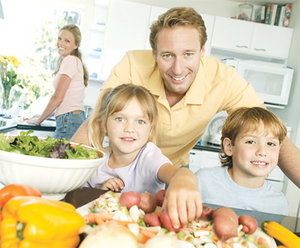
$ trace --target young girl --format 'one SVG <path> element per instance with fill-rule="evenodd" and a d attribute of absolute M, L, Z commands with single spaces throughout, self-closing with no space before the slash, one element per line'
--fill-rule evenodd
<path fill-rule="evenodd" d="M 55 77 L 53 83 L 55 91 L 46 108 L 40 116 L 35 117 L 28 121 L 28 123 L 39 125 L 55 111 L 56 121 L 56 128 L 54 137 L 62 139 L 70 140 L 79 127 L 85 120 L 84 106 L 85 88 L 88 83 L 88 74 L 82 62 L 79 46 L 81 41 L 81 34 L 79 28 L 75 25 L 71 24 L 63 27 L 59 33 L 57 43 L 58 52 L 60 56 L 56 72 L 54 73 Z"/>
<path fill-rule="evenodd" d="M 86 184 L 91 187 L 95 187 L 106 190 L 119 191 L 136 191 L 140 193 L 147 191 L 154 194 L 159 190 L 165 188 L 165 184 L 169 185 L 166 194 L 166 200 L 170 217 L 174 226 L 179 226 L 179 220 L 184 225 L 187 221 L 199 216 L 202 209 L 200 193 L 197 188 L 197 181 L 195 176 L 190 170 L 173 166 L 167 157 L 163 155 L 158 147 L 151 142 L 155 136 L 156 125 L 158 118 L 156 101 L 148 90 L 141 86 L 130 84 L 123 84 L 111 90 L 106 90 L 96 105 L 90 124 L 90 139 L 94 147 L 105 149 L 102 144 L 106 135 L 109 139 L 108 153 L 106 161 L 97 170 Z"/>
<path fill-rule="evenodd" d="M 271 183 L 265 180 L 268 175 L 277 165 L 281 143 L 286 135 L 286 128 L 279 118 L 269 111 L 263 108 L 257 107 L 251 108 L 239 108 L 229 115 L 224 124 L 222 129 L 221 148 L 221 162 L 223 167 L 208 168 L 198 170 L 196 174 L 199 184 L 199 188 L 202 194 L 204 202 L 219 205 L 244 209 L 287 215 L 289 211 L 287 200 L 282 192 L 273 187 Z"/>

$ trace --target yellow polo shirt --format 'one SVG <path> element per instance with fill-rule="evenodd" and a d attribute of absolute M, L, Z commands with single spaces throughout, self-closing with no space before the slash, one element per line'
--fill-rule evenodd
<path fill-rule="evenodd" d="M 234 69 L 223 64 L 216 58 L 205 56 L 201 59 L 199 70 L 194 81 L 183 99 L 171 108 L 170 107 L 166 98 L 162 79 L 156 63 L 152 56 L 152 50 L 138 50 L 136 51 L 129 51 L 124 57 L 112 70 L 110 78 L 104 83 L 103 88 L 112 87 L 125 83 L 131 83 L 144 86 L 149 90 L 157 100 L 159 115 L 159 119 L 157 129 L 156 144 L 168 158 L 172 161 L 174 165 L 180 167 L 188 164 L 189 160 L 189 152 L 197 142 L 203 134 L 207 125 L 216 113 L 224 110 L 229 113 L 234 109 L 243 106 L 249 107 L 262 105 L 263 101 L 258 96 L 251 85 L 244 80 Z"/>

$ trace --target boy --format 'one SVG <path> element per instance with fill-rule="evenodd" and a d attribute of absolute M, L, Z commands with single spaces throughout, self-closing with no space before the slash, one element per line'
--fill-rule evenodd
<path fill-rule="evenodd" d="M 222 129 L 221 148 L 220 158 L 222 167 L 207 168 L 198 170 L 196 174 L 199 182 L 199 190 L 201 191 L 203 202 L 208 203 L 231 207 L 285 215 L 289 214 L 288 202 L 283 193 L 273 187 L 270 182 L 265 180 L 267 176 L 276 166 L 278 161 L 280 146 L 286 135 L 286 128 L 279 118 L 269 111 L 260 107 L 254 107 L 252 108 L 240 108 L 234 111 L 226 120 Z"/>

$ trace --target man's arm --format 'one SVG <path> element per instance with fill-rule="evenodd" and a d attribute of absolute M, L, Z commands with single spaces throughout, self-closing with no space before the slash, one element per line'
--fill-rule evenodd
<path fill-rule="evenodd" d="M 285 138 L 281 145 L 279 158 L 279 162 L 278 164 L 280 168 L 290 180 L 294 182 L 297 187 L 300 188 L 300 150 L 287 138 Z"/>
<path fill-rule="evenodd" d="M 88 137 L 88 120 L 86 120 L 80 127 L 74 135 L 71 140 L 73 142 L 78 143 L 82 143 L 86 145 L 91 146 L 91 144 Z"/>

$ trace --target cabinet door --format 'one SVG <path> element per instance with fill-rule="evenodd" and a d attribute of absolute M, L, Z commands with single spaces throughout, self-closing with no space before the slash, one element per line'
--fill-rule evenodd
<path fill-rule="evenodd" d="M 118 63 L 128 50 L 145 49 L 149 19 L 151 7 L 150 5 L 141 4 L 122 0 L 111 0 L 110 2 L 103 47 L 103 51 L 101 59 L 100 77 L 102 80 L 106 80 L 110 74 L 111 69 Z"/>
<path fill-rule="evenodd" d="M 227 18 L 221 17 L 215 17 L 215 23 L 213 33 L 211 46 L 218 49 L 234 51 L 235 52 L 248 52 L 250 48 L 250 43 L 252 39 L 253 31 L 253 23 L 245 21 Z"/>
<path fill-rule="evenodd" d="M 189 167 L 192 172 L 195 173 L 198 169 L 203 168 L 207 168 L 219 166 L 221 165 L 217 152 L 214 152 L 202 150 L 192 149 L 190 152 L 190 154 L 189 159 L 190 159 L 189 163 Z"/>
<path fill-rule="evenodd" d="M 211 47 L 211 43 L 212 39 L 213 31 L 215 20 L 215 16 L 213 16 L 205 14 L 201 14 L 202 17 L 204 21 L 206 29 L 207 36 L 207 40 L 205 46 L 205 53 L 208 55 L 210 55 Z"/>
<path fill-rule="evenodd" d="M 265 56 L 274 58 L 285 59 L 288 57 L 290 45 L 292 37 L 293 30 L 290 28 L 281 27 L 269 25 L 259 24 L 255 24 L 253 38 L 251 46 L 251 51 Z"/>

